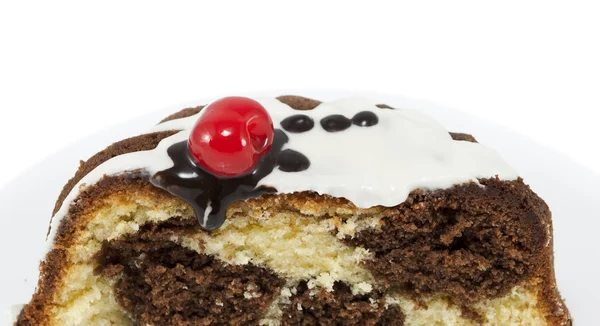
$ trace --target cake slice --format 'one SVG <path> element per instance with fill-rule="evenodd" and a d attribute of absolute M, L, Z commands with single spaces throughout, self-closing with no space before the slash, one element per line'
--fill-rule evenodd
<path fill-rule="evenodd" d="M 571 325 L 571 319 L 555 285 L 551 214 L 547 206 L 497 154 L 466 134 L 448 133 L 441 125 L 419 112 L 375 104 L 363 99 L 345 99 L 327 103 L 296 96 L 284 96 L 274 99 L 223 98 L 207 106 L 185 109 L 168 117 L 148 133 L 115 143 L 81 164 L 75 176 L 65 186 L 56 204 L 47 241 L 47 254 L 41 264 L 37 290 L 21 312 L 15 325 L 500 325 Z"/>

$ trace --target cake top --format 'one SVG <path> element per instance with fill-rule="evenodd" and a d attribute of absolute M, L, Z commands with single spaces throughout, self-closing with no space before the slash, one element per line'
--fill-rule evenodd
<path fill-rule="evenodd" d="M 217 176 L 198 166 L 194 167 L 194 160 L 187 159 L 188 170 L 172 171 L 187 158 L 188 141 L 196 123 L 203 116 L 205 110 L 191 116 L 167 121 L 154 127 L 151 131 L 181 130 L 175 134 L 162 140 L 155 149 L 117 156 L 103 163 L 78 182 L 53 218 L 48 242 L 52 241 L 61 219 L 67 214 L 69 206 L 82 189 L 81 185 L 90 186 L 106 175 L 111 176 L 131 171 L 142 170 L 147 172 L 153 184 L 174 193 L 165 182 L 165 172 L 170 170 L 175 179 L 203 178 L 203 191 L 219 188 L 219 198 L 214 197 L 214 192 L 195 208 L 202 226 L 212 230 L 222 224 L 222 218 L 209 223 L 209 214 L 215 215 L 215 207 L 223 216 L 227 206 L 217 202 L 225 197 L 229 200 L 244 199 L 266 192 L 288 193 L 309 191 L 347 199 L 360 208 L 379 206 L 393 207 L 405 201 L 411 191 L 418 189 L 432 190 L 449 188 L 457 184 L 495 177 L 505 180 L 515 180 L 518 175 L 494 150 L 477 143 L 453 140 L 447 130 L 433 119 L 415 110 L 383 108 L 368 100 L 359 98 L 343 99 L 318 105 L 312 110 L 299 111 L 274 98 L 257 98 L 257 102 L 268 112 L 274 129 L 272 142 L 252 172 L 243 176 L 245 180 L 238 183 L 233 176 Z M 233 187 L 241 184 L 244 188 L 221 194 L 221 188 Z M 177 155 L 184 157 L 177 163 Z"/>

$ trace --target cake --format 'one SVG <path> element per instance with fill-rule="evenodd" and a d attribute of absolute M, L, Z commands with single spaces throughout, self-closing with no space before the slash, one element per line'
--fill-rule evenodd
<path fill-rule="evenodd" d="M 421 112 L 354 98 L 325 103 L 296 95 L 252 100 L 233 96 L 175 113 L 159 123 L 150 132 L 115 143 L 83 163 L 59 196 L 50 224 L 45 258 L 41 261 L 38 288 L 17 317 L 16 325 L 471 325 L 572 325 L 571 317 L 557 289 L 554 273 L 551 213 L 547 205 L 495 151 L 480 144 L 470 134 L 452 133 Z"/>

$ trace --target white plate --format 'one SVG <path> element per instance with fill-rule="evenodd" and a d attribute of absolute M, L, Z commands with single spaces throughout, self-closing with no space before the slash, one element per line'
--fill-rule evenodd
<path fill-rule="evenodd" d="M 451 131 L 471 133 L 482 143 L 497 149 L 510 164 L 514 166 L 537 193 L 546 200 L 553 212 L 554 229 L 555 263 L 558 284 L 577 325 L 597 325 L 597 310 L 600 306 L 600 246 L 596 240 L 600 238 L 600 216 L 599 201 L 600 177 L 569 159 L 524 137 L 486 121 L 480 120 L 463 113 L 428 103 L 384 94 L 347 92 L 295 92 L 285 91 L 249 95 L 258 96 L 273 96 L 293 93 L 324 100 L 360 95 L 397 107 L 406 107 L 421 110 L 436 118 Z M 166 116 L 184 107 L 206 104 L 207 100 L 199 100 L 150 114 L 130 122 L 119 124 L 110 129 L 83 140 L 50 156 L 0 190 L 0 311 L 6 311 L 11 305 L 28 301 L 37 281 L 37 269 L 51 211 L 62 187 L 74 173 L 80 159 L 85 159 L 111 143 L 127 137 L 142 133 Z M 19 159 L 6 154 L 2 159 Z"/>

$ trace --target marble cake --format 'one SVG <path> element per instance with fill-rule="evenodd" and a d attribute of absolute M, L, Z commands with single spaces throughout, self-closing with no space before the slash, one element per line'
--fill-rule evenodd
<path fill-rule="evenodd" d="M 571 325 L 571 318 L 557 290 L 554 276 L 551 213 L 546 205 L 496 152 L 476 142 L 471 135 L 447 132 L 443 127 L 420 112 L 373 103 L 363 99 L 345 99 L 327 103 L 296 96 L 283 96 L 273 99 L 224 98 L 209 105 L 185 109 L 166 118 L 149 133 L 115 143 L 83 163 L 64 188 L 55 206 L 38 286 L 30 302 L 22 310 L 15 325 L 477 325 Z"/>

